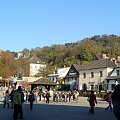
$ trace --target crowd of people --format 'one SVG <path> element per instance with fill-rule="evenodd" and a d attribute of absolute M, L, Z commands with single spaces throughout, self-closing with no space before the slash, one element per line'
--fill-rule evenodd
<path fill-rule="evenodd" d="M 13 119 L 16 120 L 17 120 L 18 116 L 20 116 L 20 119 L 24 119 L 23 114 L 22 106 L 23 102 L 29 102 L 30 104 L 30 110 L 34 109 L 33 108 L 33 104 L 34 102 L 37 103 L 39 99 L 39 101 L 41 101 L 43 97 L 43 101 L 46 101 L 46 103 L 48 103 L 50 102 L 50 98 L 53 97 L 53 101 L 56 102 L 71 102 L 71 100 L 76 101 L 77 101 L 79 96 L 79 92 L 75 90 L 76 91 L 60 92 L 53 92 L 51 96 L 51 92 L 46 90 L 41 92 L 36 90 L 31 91 L 27 91 L 27 90 L 21 88 L 21 86 L 18 86 L 18 89 L 7 90 L 3 93 L 4 97 L 3 108 L 7 107 L 6 106 L 6 104 L 8 108 L 12 108 L 13 110 Z M 114 114 L 117 120 L 120 120 L 120 84 L 116 85 L 114 90 L 113 92 L 109 91 L 107 95 L 106 100 L 108 102 L 108 106 L 105 108 L 106 110 L 110 109 Z M 87 99 L 90 105 L 89 113 L 94 114 L 95 110 L 94 111 L 95 104 L 97 104 L 96 94 L 95 96 L 94 91 L 91 91 L 90 95 L 89 95 L 88 99 Z"/>
<path fill-rule="evenodd" d="M 61 92 L 57 92 L 53 94 L 53 101 L 58 102 L 62 102 L 60 101 L 65 102 L 69 102 L 72 101 L 70 100 L 77 101 L 79 96 L 79 92 L 75 90 L 75 91 Z"/>

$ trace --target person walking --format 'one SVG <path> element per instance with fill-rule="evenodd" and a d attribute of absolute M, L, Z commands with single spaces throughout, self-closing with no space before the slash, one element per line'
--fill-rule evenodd
<path fill-rule="evenodd" d="M 108 94 L 107 93 L 107 98 L 106 98 L 109 105 L 108 106 L 106 109 L 107 111 L 110 107 L 111 112 L 112 110 L 112 92 L 110 90 Z"/>
<path fill-rule="evenodd" d="M 35 91 L 34 93 L 36 104 L 38 100 L 38 91 Z"/>
<path fill-rule="evenodd" d="M 33 102 L 35 101 L 35 97 L 32 91 L 31 91 L 29 95 L 28 100 L 30 103 L 30 110 L 34 109 L 33 108 Z"/>
<path fill-rule="evenodd" d="M 89 96 L 89 102 L 90 106 L 89 113 L 90 113 L 94 114 L 94 110 L 95 102 L 97 105 L 96 94 L 95 96 L 94 91 L 91 91 L 91 94 Z"/>
<path fill-rule="evenodd" d="M 10 91 L 6 90 L 4 98 L 4 102 L 3 107 L 4 109 L 7 103 L 8 107 L 9 109 L 9 92 Z"/>
<path fill-rule="evenodd" d="M 11 105 L 12 110 L 13 108 L 13 101 L 14 91 L 16 90 L 13 89 L 10 94 L 9 97 L 10 95 Z"/>
<path fill-rule="evenodd" d="M 120 84 L 117 84 L 114 89 L 113 93 L 112 94 L 112 100 L 113 108 L 113 112 L 117 120 L 120 120 Z"/>
<path fill-rule="evenodd" d="M 71 100 L 71 91 L 69 91 L 68 96 L 69 103 Z"/>
<path fill-rule="evenodd" d="M 22 104 L 24 101 L 24 92 L 23 94 L 21 86 L 18 86 L 18 88 L 14 93 L 13 100 L 14 108 L 13 115 L 13 119 L 16 120 L 18 119 L 18 115 L 20 114 L 20 119 L 24 119 L 23 116 Z"/>
<path fill-rule="evenodd" d="M 49 103 L 50 94 L 48 90 L 46 93 L 46 103 Z"/>

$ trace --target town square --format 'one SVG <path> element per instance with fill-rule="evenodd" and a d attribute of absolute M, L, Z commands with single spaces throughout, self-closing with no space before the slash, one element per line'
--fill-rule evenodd
<path fill-rule="evenodd" d="M 27 120 L 67 120 L 65 119 L 74 120 L 105 120 L 107 119 L 112 120 L 116 120 L 111 110 L 106 111 L 105 109 L 107 106 L 108 105 L 106 101 L 104 101 L 98 100 L 98 103 L 95 108 L 95 113 L 96 114 L 92 115 L 88 113 L 89 108 L 89 104 L 87 100 L 87 97 L 79 97 L 79 100 L 77 102 L 71 101 L 70 103 L 68 102 L 57 102 L 59 103 L 54 102 L 51 100 L 49 104 L 46 104 L 43 100 L 38 102 L 37 104 L 35 103 L 34 103 L 32 112 L 29 108 L 29 103 L 24 103 L 23 106 L 24 119 Z M 2 106 L 3 102 L 0 102 L 0 108 L 1 120 L 12 120 L 13 109 L 6 107 L 4 110 Z"/>
<path fill-rule="evenodd" d="M 120 0 L 102 0 L 98 1 L 94 0 L 37 0 L 1 0 L 0 3 L 0 120 L 120 120 L 120 20 Z"/>

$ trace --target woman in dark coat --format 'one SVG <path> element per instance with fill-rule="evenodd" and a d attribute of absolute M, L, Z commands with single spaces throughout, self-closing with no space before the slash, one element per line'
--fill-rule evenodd
<path fill-rule="evenodd" d="M 112 100 L 113 108 L 113 112 L 117 120 L 120 120 L 120 84 L 119 84 L 117 85 L 116 85 L 112 94 Z"/>
<path fill-rule="evenodd" d="M 35 97 L 32 91 L 31 91 L 29 95 L 28 100 L 30 103 L 30 110 L 34 109 L 33 108 L 33 102 L 35 101 Z"/>
<path fill-rule="evenodd" d="M 96 94 L 95 96 L 94 91 L 91 91 L 91 94 L 89 96 L 89 100 L 90 108 L 89 113 L 90 113 L 94 114 L 94 110 L 95 102 L 97 105 Z"/>

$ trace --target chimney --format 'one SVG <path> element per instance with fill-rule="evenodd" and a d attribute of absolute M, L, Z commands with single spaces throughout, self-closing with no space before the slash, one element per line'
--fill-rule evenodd
<path fill-rule="evenodd" d="M 102 54 L 102 58 L 105 59 L 109 59 L 106 54 Z"/>
<path fill-rule="evenodd" d="M 116 62 L 116 60 L 117 59 L 113 58 L 111 60 L 114 64 L 118 64 Z"/>
<path fill-rule="evenodd" d="M 120 63 L 120 56 L 117 56 L 117 62 Z"/>

